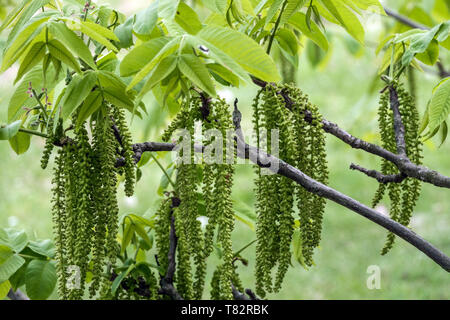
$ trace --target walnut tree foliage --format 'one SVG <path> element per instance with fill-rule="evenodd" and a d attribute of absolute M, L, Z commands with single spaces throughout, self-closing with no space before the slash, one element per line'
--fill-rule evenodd
<path fill-rule="evenodd" d="M 326 186 L 328 178 L 325 142 L 325 134 L 330 131 L 317 106 L 311 103 L 307 94 L 291 82 L 304 46 L 314 66 L 329 54 L 328 27 L 334 24 L 351 36 L 359 47 L 364 45 L 365 30 L 362 21 L 365 14 L 387 15 L 378 0 L 227 0 L 197 1 L 152 0 L 146 9 L 128 17 L 109 5 L 98 5 L 89 0 L 23 0 L 6 9 L 0 29 L 7 32 L 0 72 L 17 65 L 16 86 L 8 105 L 8 123 L 0 127 L 0 140 L 7 140 L 17 155 L 27 152 L 32 134 L 46 139 L 41 162 L 43 169 L 47 168 L 50 157 L 54 153 L 52 201 L 54 232 L 53 243 L 28 241 L 26 233 L 0 228 L 0 298 L 24 285 L 31 299 L 47 299 L 56 285 L 60 299 L 203 299 L 231 299 L 244 290 L 238 270 L 247 264 L 244 253 L 254 242 L 256 247 L 255 290 L 259 297 L 281 290 L 286 272 L 294 262 L 308 269 L 314 266 L 314 252 L 320 244 L 325 198 L 284 175 L 266 174 L 263 164 L 255 163 L 255 215 L 249 218 L 236 215 L 231 197 L 236 153 L 211 153 L 216 160 L 195 164 L 194 141 L 190 153 L 181 154 L 192 163 L 173 163 L 163 171 L 160 208 L 148 219 L 131 213 L 119 219 L 117 190 L 122 180 L 127 197 L 131 196 L 142 172 L 140 168 L 153 155 L 133 144 L 130 126 L 134 117 L 149 118 L 143 97 L 152 93 L 164 105 L 176 105 L 179 110 L 160 138 L 167 143 L 176 131 L 183 128 L 193 135 L 196 123 L 221 133 L 222 145 L 234 145 L 238 139 L 228 133 L 236 128 L 237 100 L 234 108 L 216 94 L 221 86 L 240 87 L 251 82 L 260 86 L 252 107 L 254 133 L 257 139 L 257 148 L 272 153 L 271 136 L 278 129 L 279 158 L 321 184 Z M 397 27 L 389 30 L 376 51 L 384 54 L 379 71 L 387 85 L 380 95 L 379 123 L 382 146 L 385 150 L 402 155 L 420 166 L 422 142 L 440 131 L 443 143 L 447 134 L 447 120 L 450 109 L 450 80 L 446 77 L 435 87 L 422 122 L 415 104 L 412 70 L 439 63 L 440 50 L 449 50 L 450 23 L 443 10 L 450 11 L 448 2 L 437 0 L 436 5 L 443 17 L 428 28 Z M 407 227 L 420 193 L 420 180 L 405 175 L 396 164 L 383 158 L 379 188 L 375 193 L 373 207 L 387 194 L 390 200 L 390 217 Z M 235 218 L 256 226 L 256 240 L 239 250 L 233 247 L 232 236 Z M 209 257 L 215 251 L 221 261 L 212 267 L 211 293 L 205 293 L 205 278 Z M 392 247 L 395 235 L 389 232 L 383 255 Z M 206 149 L 214 139 L 210 137 L 203 142 Z M 208 222 L 204 227 L 198 217 L 206 217 Z M 402 116 L 400 129 L 396 111 Z M 381 180 L 390 178 L 396 182 L 391 184 Z M 155 256 L 144 255 L 153 248 Z M 267 131 L 267 140 L 259 138 Z"/>

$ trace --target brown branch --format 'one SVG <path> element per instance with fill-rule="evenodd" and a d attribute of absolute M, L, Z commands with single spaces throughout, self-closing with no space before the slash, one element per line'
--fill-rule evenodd
<path fill-rule="evenodd" d="M 235 122 L 236 132 L 237 130 L 236 138 L 238 145 L 238 150 L 243 148 L 247 150 L 244 154 L 240 152 L 237 153 L 240 158 L 249 154 L 249 159 L 255 163 L 270 163 L 272 168 L 278 168 L 275 173 L 286 177 L 292 180 L 310 192 L 337 203 L 351 210 L 372 221 L 395 234 L 411 244 L 424 253 L 443 268 L 450 273 L 450 258 L 441 251 L 406 227 L 373 209 L 319 182 L 306 175 L 298 169 L 275 157 L 245 143 L 241 138 L 243 135 L 240 128 L 240 124 Z M 235 113 L 240 112 L 235 106 Z M 237 116 L 232 119 L 240 119 Z"/>
<path fill-rule="evenodd" d="M 15 291 L 12 289 L 10 289 L 7 295 L 11 300 L 30 300 L 29 297 L 20 290 L 19 289 Z"/>
<path fill-rule="evenodd" d="M 426 167 L 417 165 L 410 161 L 407 157 L 393 153 L 377 145 L 365 141 L 354 136 L 342 129 L 336 124 L 324 119 L 322 121 L 322 128 L 325 132 L 334 136 L 355 149 L 360 149 L 389 161 L 396 165 L 400 172 L 408 176 L 439 187 L 450 188 L 450 177 L 445 176 L 434 170 L 432 170 Z M 305 121 L 312 123 L 313 118 L 310 112 L 306 110 L 305 117 Z M 264 87 L 268 84 L 260 80 L 254 80 L 252 81 L 259 86 Z"/>
<path fill-rule="evenodd" d="M 402 156 L 407 157 L 406 149 L 405 134 L 405 129 L 399 109 L 400 103 L 399 103 L 397 90 L 391 85 L 389 86 L 390 98 L 390 106 L 393 112 L 393 125 L 394 129 L 397 148 L 397 153 Z"/>
<path fill-rule="evenodd" d="M 401 173 L 399 174 L 389 175 L 385 175 L 375 170 L 369 170 L 358 165 L 352 163 L 349 169 L 359 171 L 365 174 L 370 177 L 374 178 L 379 182 L 384 184 L 391 183 L 400 183 L 404 181 L 407 177 L 407 176 Z"/>
<path fill-rule="evenodd" d="M 172 213 L 171 215 L 170 233 L 169 236 L 170 240 L 168 256 L 168 265 L 167 270 L 165 276 L 161 278 L 160 283 L 160 288 L 159 293 L 166 295 L 170 297 L 174 300 L 184 300 L 181 296 L 177 291 L 173 284 L 173 281 L 176 268 L 176 250 L 178 239 L 176 235 L 175 226 L 175 218 Z M 177 198 L 175 196 L 172 200 L 172 211 L 173 213 L 173 208 L 179 207 L 181 201 Z"/>

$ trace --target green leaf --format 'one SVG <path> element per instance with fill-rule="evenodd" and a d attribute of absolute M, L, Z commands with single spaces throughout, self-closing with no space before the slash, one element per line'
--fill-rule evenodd
<path fill-rule="evenodd" d="M 180 0 L 159 0 L 158 9 L 158 16 L 163 19 L 166 20 L 172 20 L 174 17 L 176 13 Z"/>
<path fill-rule="evenodd" d="M 237 31 L 226 28 L 209 26 L 202 29 L 197 35 L 197 37 L 214 46 L 209 48 L 205 42 L 205 46 L 212 52 L 215 52 L 217 59 L 219 51 L 215 50 L 217 48 L 228 56 L 252 75 L 262 80 L 269 82 L 276 82 L 280 80 L 280 76 L 275 63 L 269 55 L 253 40 L 247 36 Z M 225 66 L 227 66 L 219 61 L 215 62 L 220 63 Z"/>
<path fill-rule="evenodd" d="M 158 17 L 158 2 L 153 2 L 150 6 L 136 14 L 135 20 L 133 25 L 133 29 L 136 34 L 141 35 L 150 35 L 152 31 L 156 25 Z"/>
<path fill-rule="evenodd" d="M 307 0 L 288 0 L 288 2 L 284 10 L 280 21 L 280 25 L 284 25 L 292 16 L 302 8 L 303 8 Z"/>
<path fill-rule="evenodd" d="M 55 254 L 55 247 L 52 241 L 48 239 L 43 240 L 29 241 L 28 248 L 37 253 L 50 258 L 54 258 Z"/>
<path fill-rule="evenodd" d="M 297 38 L 294 33 L 290 30 L 285 28 L 281 28 L 277 31 L 276 35 L 276 39 L 281 48 L 291 55 L 293 56 L 297 55 L 298 51 L 298 42 Z"/>
<path fill-rule="evenodd" d="M 93 90 L 95 91 L 90 92 L 90 93 L 84 102 L 79 111 L 79 112 L 76 124 L 76 129 L 78 130 L 84 122 L 86 120 L 95 112 L 99 109 L 103 102 L 103 97 L 101 93 L 101 90 L 97 89 Z"/>
<path fill-rule="evenodd" d="M 157 191 L 158 195 L 162 196 L 169 185 L 169 180 L 166 174 L 162 174 L 160 181 L 160 183 Z M 166 172 L 169 177 L 172 177 L 174 170 L 174 168 L 172 167 L 166 169 Z"/>
<path fill-rule="evenodd" d="M 429 127 L 430 131 L 432 131 L 439 127 L 447 118 L 450 111 L 450 78 L 447 78 L 443 81 L 442 81 L 435 91 L 430 103 L 428 111 L 429 117 Z"/>
<path fill-rule="evenodd" d="M 131 241 L 135 231 L 135 227 L 133 223 L 128 219 L 125 219 L 124 224 L 124 229 L 122 238 L 121 251 L 122 255 L 125 252 L 128 246 Z"/>
<path fill-rule="evenodd" d="M 438 41 L 434 39 L 431 42 L 427 49 L 426 48 L 425 52 L 416 54 L 416 58 L 425 64 L 432 66 L 436 63 L 439 57 L 439 45 Z"/>
<path fill-rule="evenodd" d="M 16 121 L 8 125 L 4 125 L 0 126 L 0 140 L 8 140 L 15 136 L 18 133 L 22 123 L 21 119 Z"/>
<path fill-rule="evenodd" d="M 216 74 L 224 80 L 236 87 L 239 87 L 239 78 L 229 70 L 221 65 L 216 63 L 212 63 L 206 65 L 208 69 L 212 72 Z"/>
<path fill-rule="evenodd" d="M 133 48 L 122 60 L 120 66 L 120 75 L 123 77 L 127 77 L 132 75 L 140 71 L 147 63 L 153 59 L 170 40 L 171 38 L 161 37 L 159 38 L 151 39 L 151 40 Z"/>
<path fill-rule="evenodd" d="M 300 264 L 306 269 L 306 265 L 304 261 L 303 252 L 301 233 L 299 229 L 295 229 L 293 235 L 292 239 L 293 249 L 293 255 L 296 261 Z"/>
<path fill-rule="evenodd" d="M 180 38 L 174 38 L 164 45 L 155 55 L 151 60 L 147 59 L 148 63 L 138 72 L 127 87 L 127 91 L 131 90 L 134 86 L 144 79 L 161 60 L 173 53 L 176 49 L 179 43 Z"/>
<path fill-rule="evenodd" d="M 207 93 L 210 97 L 215 97 L 216 95 L 214 84 L 206 67 L 201 60 L 197 56 L 189 54 L 183 54 L 179 56 L 178 63 L 178 67 L 181 72 L 194 84 Z"/>
<path fill-rule="evenodd" d="M 24 230 L 17 230 L 9 228 L 5 228 L 7 229 L 0 229 L 0 244 L 2 244 L 7 246 L 11 248 L 17 253 L 21 252 L 27 245 L 28 243 L 28 238 Z"/>
<path fill-rule="evenodd" d="M 130 265 L 126 271 L 124 271 L 118 276 L 116 278 L 113 282 L 111 286 L 111 291 L 113 295 L 115 294 L 119 286 L 123 280 L 135 267 L 135 265 L 133 264 L 131 265 Z"/>
<path fill-rule="evenodd" d="M 348 8 L 344 4 L 339 2 L 339 0 L 321 0 L 321 2 L 332 15 L 339 23 L 342 26 L 346 29 L 349 34 L 362 44 L 364 44 L 364 38 L 365 34 L 364 29 L 361 24 L 357 16 Z"/>
<path fill-rule="evenodd" d="M 144 228 L 140 223 L 134 223 L 135 232 L 143 239 L 150 248 L 154 245 L 153 244 L 147 233 Z"/>
<path fill-rule="evenodd" d="M 119 107 L 124 108 L 132 112 L 134 108 L 134 103 L 130 94 L 126 92 L 126 86 L 120 78 L 113 73 L 106 71 L 102 70 L 98 72 L 98 78 L 100 83 L 104 98 L 111 103 Z M 136 111 L 135 113 L 139 116 L 141 116 L 140 113 Z"/>
<path fill-rule="evenodd" d="M 152 89 L 155 85 L 163 80 L 172 73 L 172 71 L 176 68 L 177 64 L 177 59 L 174 55 L 166 57 L 162 60 L 154 70 L 142 89 L 139 94 L 138 99 Z"/>
<path fill-rule="evenodd" d="M 70 51 L 68 51 L 62 43 L 55 39 L 51 40 L 46 44 L 51 55 L 55 58 L 68 66 L 80 74 L 81 72 L 80 66 L 78 62 L 74 56 L 72 55 Z"/>
<path fill-rule="evenodd" d="M 97 82 L 97 73 L 89 71 L 81 75 L 75 75 L 72 79 L 66 90 L 63 98 L 60 103 L 62 107 L 61 116 L 64 121 L 68 119 L 72 114 L 81 104 L 88 96 Z"/>
<path fill-rule="evenodd" d="M 119 38 L 115 35 L 113 31 L 94 23 L 86 21 L 82 21 L 78 24 L 69 25 L 69 27 L 75 27 L 80 31 L 88 36 L 92 39 L 105 46 L 108 49 L 117 52 L 118 50 L 108 39 L 119 41 Z"/>
<path fill-rule="evenodd" d="M 14 253 L 12 249 L 4 245 L 0 245 L 0 283 L 6 281 L 25 263 L 25 259 L 18 255 Z"/>
<path fill-rule="evenodd" d="M 327 39 L 315 22 L 311 20 L 310 24 L 310 28 L 308 28 L 307 21 L 307 17 L 304 13 L 297 12 L 289 19 L 288 23 L 298 30 L 302 32 L 305 36 L 309 38 L 314 42 L 322 49 L 325 51 L 328 51 L 328 41 Z"/>
<path fill-rule="evenodd" d="M 135 16 L 131 16 L 123 23 L 117 27 L 115 28 L 114 32 L 120 41 L 116 44 L 118 48 L 128 48 L 133 45 L 133 31 L 132 33 Z"/>
<path fill-rule="evenodd" d="M 14 84 L 22 78 L 24 74 L 31 70 L 34 66 L 40 62 L 44 56 L 46 52 L 46 46 L 45 42 L 40 42 L 34 43 L 23 60 L 20 65 Z"/>
<path fill-rule="evenodd" d="M 46 17 L 32 23 L 20 33 L 11 45 L 6 49 L 2 59 L 2 65 L 0 69 L 0 72 L 4 72 L 6 70 L 15 62 L 19 59 L 26 50 L 30 44 L 34 41 L 44 28 L 44 23 L 50 18 Z"/>
<path fill-rule="evenodd" d="M 8 41 L 11 39 L 15 38 L 18 33 L 22 33 L 23 31 L 23 27 L 25 27 L 27 23 L 33 19 L 32 17 L 34 16 L 39 9 L 47 4 L 51 0 L 30 0 L 28 6 L 24 6 L 24 10 L 19 13 L 13 27 L 8 36 Z M 46 15 L 45 12 L 44 15 Z"/>
<path fill-rule="evenodd" d="M 266 20 L 265 24 L 271 23 L 278 11 L 281 7 L 284 4 L 282 3 L 286 0 L 274 0 L 271 5 L 268 11 L 267 10 Z"/>
<path fill-rule="evenodd" d="M 9 140 L 10 145 L 14 152 L 18 155 L 25 153 L 29 149 L 30 145 L 31 136 L 28 134 L 21 132 L 19 132 L 19 133 Z"/>
<path fill-rule="evenodd" d="M 175 22 L 183 28 L 187 32 L 191 34 L 195 34 L 199 32 L 202 27 L 202 25 L 196 12 L 190 7 L 186 3 L 180 2 L 178 9 L 175 16 Z"/>
<path fill-rule="evenodd" d="M 81 59 L 92 68 L 95 70 L 97 68 L 93 60 L 92 54 L 89 49 L 80 37 L 79 37 L 71 30 L 67 27 L 65 23 L 57 22 L 53 22 L 48 24 L 49 31 L 52 35 L 62 43 L 75 55 Z"/>
<path fill-rule="evenodd" d="M 137 223 L 153 228 L 155 227 L 155 225 L 154 221 L 150 220 L 140 216 L 133 214 L 129 214 L 128 217 L 129 217 L 134 221 Z"/>
<path fill-rule="evenodd" d="M 246 219 L 243 217 L 237 214 L 234 214 L 234 218 L 239 221 L 240 221 L 245 224 L 253 231 L 255 230 L 255 226 L 254 223 L 253 223 L 247 219 Z"/>
<path fill-rule="evenodd" d="M 7 295 L 11 287 L 11 285 L 9 281 L 8 280 L 1 283 L 0 284 L 0 300 L 4 299 Z"/>
<path fill-rule="evenodd" d="M 38 260 L 34 260 L 30 262 L 25 275 L 25 279 L 26 291 L 30 299 L 37 300 L 44 300 L 48 298 L 52 293 L 55 287 L 57 279 L 56 273 L 56 269 L 53 263 L 49 261 Z"/>

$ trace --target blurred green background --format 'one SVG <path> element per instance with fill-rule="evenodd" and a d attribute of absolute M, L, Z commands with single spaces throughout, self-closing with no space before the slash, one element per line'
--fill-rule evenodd
<path fill-rule="evenodd" d="M 448 274 L 423 254 L 402 240 L 398 240 L 392 251 L 386 256 L 379 255 L 386 236 L 385 230 L 352 212 L 328 201 L 324 218 L 323 239 L 315 258 L 316 266 L 307 271 L 297 263 L 289 270 L 282 291 L 267 297 L 273 299 L 450 299 L 450 280 Z M 377 80 L 377 68 L 380 58 L 373 53 L 384 31 L 395 24 L 390 18 L 376 18 L 367 24 L 367 46 L 364 50 L 337 28 L 327 30 L 332 46 L 331 54 L 321 64 L 314 66 L 305 51 L 301 56 L 297 77 L 298 86 L 308 94 L 311 100 L 318 105 L 325 118 L 338 124 L 350 133 L 375 143 L 379 142 L 377 123 L 378 92 L 383 86 Z M 41 239 L 52 237 L 52 225 L 50 209 L 51 170 L 43 171 L 40 167 L 40 158 L 44 143 L 43 139 L 33 136 L 31 149 L 25 155 L 17 156 L 5 142 L 0 143 L 0 226 L 26 229 L 31 238 Z M 354 162 L 369 168 L 379 169 L 379 159 L 351 148 L 331 136 L 327 136 L 328 159 L 330 170 L 330 186 L 349 195 L 368 205 L 377 187 L 377 182 L 349 169 L 350 162 Z M 411 223 L 411 229 L 450 255 L 450 208 L 449 191 L 425 184 Z M 162 174 L 157 165 L 151 162 L 142 168 L 143 175 L 136 188 L 136 196 L 127 199 L 120 187 L 119 198 L 121 214 L 133 213 L 141 215 L 154 213 L 159 198 L 157 191 Z M 160 136 L 169 119 L 167 110 L 160 107 L 149 94 L 146 100 L 150 115 L 134 122 L 132 132 L 134 142 L 151 141 L 160 141 Z M 251 165 L 237 165 L 233 198 L 237 207 L 253 208 L 254 197 L 253 186 L 253 170 Z M 439 148 L 437 139 L 426 143 L 424 149 L 424 164 L 450 176 L 449 141 Z M 252 84 L 238 89 L 222 89 L 220 94 L 231 101 L 238 96 L 244 117 L 243 127 L 248 136 L 251 131 L 251 102 L 257 90 Z M 432 69 L 424 73 L 416 73 L 418 86 L 417 96 L 419 111 L 422 115 L 432 90 L 439 80 Z M 12 83 L 17 69 L 12 68 L 0 76 L 0 123 L 6 122 L 7 104 L 13 89 Z M 250 265 L 239 267 L 245 287 L 254 288 L 254 245 L 243 253 Z M 238 221 L 233 235 L 235 251 L 255 238 L 255 233 L 246 225 Z M 108 1 L 127 15 L 149 5 L 149 1 L 117 1 Z M 366 283 L 368 277 L 367 268 L 372 265 L 381 267 L 381 290 L 368 290 Z M 424 1 L 408 1 L 411 6 L 417 5 L 430 13 L 434 0 Z M 386 6 L 397 10 L 404 1 L 383 1 Z M 441 56 L 442 62 L 450 69 L 450 61 L 448 52 Z M 166 165 L 170 163 L 170 155 L 159 154 Z M 209 276 L 217 258 L 212 256 L 209 270 Z M 387 202 L 379 210 L 388 212 Z"/>

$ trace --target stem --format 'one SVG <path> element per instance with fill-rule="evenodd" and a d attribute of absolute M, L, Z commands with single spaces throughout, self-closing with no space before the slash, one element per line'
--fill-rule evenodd
<path fill-rule="evenodd" d="M 45 138 L 49 138 L 49 136 L 43 133 L 36 131 L 23 128 L 21 128 L 20 127 L 19 132 L 27 133 L 27 134 L 39 136 Z"/>
<path fill-rule="evenodd" d="M 256 239 L 252 241 L 236 252 L 235 251 L 234 257 L 236 257 L 242 252 L 249 247 L 258 240 L 256 240 Z"/>
<path fill-rule="evenodd" d="M 286 6 L 288 1 L 286 0 L 285 0 L 281 8 L 280 13 L 277 19 L 271 35 L 269 41 L 268 47 L 267 50 L 267 54 L 271 54 L 270 53 L 275 35 L 280 23 L 282 15 Z"/>
<path fill-rule="evenodd" d="M 163 172 L 164 174 L 167 178 L 170 184 L 171 184 L 175 191 L 175 186 L 174 182 L 173 182 L 168 174 L 164 168 L 161 164 L 153 154 L 154 153 L 150 153 L 150 155 L 160 168 Z"/>

